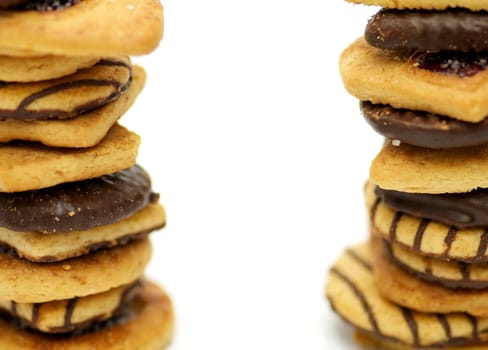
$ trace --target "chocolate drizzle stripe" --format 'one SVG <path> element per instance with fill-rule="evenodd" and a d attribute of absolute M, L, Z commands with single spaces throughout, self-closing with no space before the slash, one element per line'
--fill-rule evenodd
<path fill-rule="evenodd" d="M 342 281 L 348 285 L 359 300 L 362 306 L 368 317 L 370 323 L 373 330 L 376 334 L 382 335 L 382 333 L 380 332 L 376 318 L 371 308 L 364 295 L 356 285 L 344 274 L 340 270 L 335 267 L 331 268 L 331 272 L 337 275 Z"/>
<path fill-rule="evenodd" d="M 13 317 L 17 317 L 18 316 L 17 313 L 17 303 L 15 301 L 11 300 L 10 307 L 11 305 L 10 310 L 11 314 Z"/>
<path fill-rule="evenodd" d="M 470 273 L 469 264 L 468 264 L 464 262 L 458 262 L 459 270 L 462 276 L 462 280 L 465 281 L 470 281 Z"/>
<path fill-rule="evenodd" d="M 448 340 L 452 339 L 452 334 L 450 325 L 447 319 L 446 315 L 442 314 L 436 314 L 437 318 L 439 321 L 439 322 L 443 328 L 445 333 Z"/>
<path fill-rule="evenodd" d="M 417 347 L 420 346 L 420 341 L 418 331 L 418 326 L 410 310 L 402 307 L 401 310 L 403 314 L 404 318 L 408 325 L 410 329 L 412 335 L 413 341 L 413 345 Z"/>
<path fill-rule="evenodd" d="M 482 235 L 481 234 L 480 242 L 476 256 L 477 260 L 478 259 L 485 257 L 486 252 L 488 245 L 488 229 L 485 229 Z"/>
<path fill-rule="evenodd" d="M 377 210 L 381 202 L 381 198 L 377 197 L 376 198 L 373 205 L 371 209 L 371 217 L 373 220 L 374 221 L 376 216 Z"/>
<path fill-rule="evenodd" d="M 453 226 L 451 226 L 444 240 L 445 244 L 446 244 L 446 248 L 443 254 L 443 256 L 447 256 L 450 252 L 450 250 L 457 234 L 458 230 L 458 229 Z"/>
<path fill-rule="evenodd" d="M 390 226 L 390 230 L 389 235 L 390 233 L 390 238 L 391 242 L 392 242 L 396 241 L 397 227 L 403 215 L 403 213 L 401 212 L 395 212 L 395 214 Z"/>
<path fill-rule="evenodd" d="M 430 221 L 429 219 L 423 218 L 418 226 L 414 241 L 413 249 L 417 251 L 419 251 L 421 247 L 421 245 L 425 230 Z"/>
<path fill-rule="evenodd" d="M 69 300 L 66 306 L 64 320 L 64 327 L 68 329 L 69 328 L 71 328 L 72 324 L 71 320 L 78 300 L 76 297 Z"/>
<path fill-rule="evenodd" d="M 349 256 L 353 258 L 355 261 L 361 265 L 366 269 L 370 271 L 372 271 L 372 265 L 367 261 L 361 257 L 354 251 L 352 249 L 348 249 L 346 252 Z"/>
<path fill-rule="evenodd" d="M 35 303 L 34 305 L 33 303 L 31 318 L 31 323 L 34 327 L 37 325 L 39 318 L 39 312 L 41 304 L 42 303 Z"/>
<path fill-rule="evenodd" d="M 467 313 L 465 314 L 472 326 L 472 336 L 473 340 L 478 341 L 480 341 L 478 330 L 478 321 L 475 317 Z"/>

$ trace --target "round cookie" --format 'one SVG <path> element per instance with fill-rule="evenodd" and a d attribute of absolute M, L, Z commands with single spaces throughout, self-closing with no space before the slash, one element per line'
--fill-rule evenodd
<path fill-rule="evenodd" d="M 360 105 L 360 109 L 363 116 L 368 123 L 377 133 L 398 143 L 406 143 L 415 146 L 427 148 L 441 149 L 467 147 L 488 143 L 488 118 L 478 123 L 470 123 L 461 121 L 422 111 L 403 109 L 398 109 L 387 105 L 377 104 L 373 104 L 367 101 L 361 101 Z"/>
<path fill-rule="evenodd" d="M 59 78 L 39 82 L 17 83 L 3 83 L 0 92 L 0 120 L 34 120 L 57 119 L 68 119 L 89 111 L 96 109 L 116 99 L 128 90 L 132 78 L 130 60 L 124 57 L 101 59 L 92 67 L 78 71 L 73 74 Z"/>
<path fill-rule="evenodd" d="M 439 313 L 443 314 L 457 312 L 463 312 L 478 317 L 488 317 L 488 290 L 455 289 L 447 288 L 438 284 L 426 282 L 412 275 L 391 262 L 384 248 L 383 242 L 373 228 L 371 238 L 371 251 L 376 285 L 382 297 L 404 307 L 411 309 L 429 313 Z"/>
<path fill-rule="evenodd" d="M 0 54 L 15 56 L 36 56 L 45 54 L 67 56 L 107 56 L 124 55 L 128 56 L 148 54 L 157 48 L 163 34 L 163 10 L 159 0 L 114 0 L 110 1 L 92 0 L 84 0 L 74 6 L 56 11 L 20 11 L 8 10 L 2 17 L 2 30 L 0 34 L 1 49 Z"/>
<path fill-rule="evenodd" d="M 151 181 L 148 173 L 141 166 L 135 165 L 129 168 L 112 173 L 81 181 L 65 183 L 43 189 L 11 193 L 0 192 L 0 227 L 20 232 L 31 231 L 46 233 L 77 231 L 87 230 L 99 226 L 112 224 L 131 216 L 150 203 L 158 201 L 158 195 L 152 192 Z"/>
<path fill-rule="evenodd" d="M 142 90 L 146 79 L 146 73 L 142 67 L 135 65 L 132 68 L 132 81 L 127 92 L 118 97 L 116 100 L 89 112 L 84 113 L 73 118 L 60 120 L 54 119 L 35 121 L 8 120 L 0 121 L 0 143 L 4 143 L 15 140 L 35 141 L 51 147 L 83 148 L 93 146 L 100 142 L 110 129 L 123 114 L 130 108 L 137 97 Z"/>
<path fill-rule="evenodd" d="M 0 144 L 0 185 L 0 192 L 19 192 L 44 188 L 67 182 L 79 181 L 112 173 L 133 166 L 135 163 L 140 142 L 140 137 L 116 123 L 99 144 L 93 147 L 78 149 L 65 149 L 48 147 L 33 143 L 18 143 Z"/>
<path fill-rule="evenodd" d="M 351 3 L 379 6 L 384 8 L 403 9 L 414 9 L 437 10 L 443 10 L 449 8 L 466 8 L 473 11 L 488 10 L 488 4 L 482 0 L 407 0 L 345 0 Z"/>
<path fill-rule="evenodd" d="M 110 225 L 99 226 L 85 231 L 73 231 L 48 235 L 37 232 L 16 232 L 0 227 L 0 249 L 33 262 L 47 263 L 59 261 L 95 252 L 99 250 L 129 243 L 134 240 L 143 239 L 152 232 L 163 228 L 166 222 L 166 216 L 164 208 L 159 203 L 151 203 L 135 214 L 126 219 Z"/>
<path fill-rule="evenodd" d="M 488 34 L 488 13 L 483 11 L 475 12 L 464 9 L 458 9 L 451 8 L 440 11 L 408 10 L 382 9 L 369 20 L 365 30 L 365 39 L 372 46 L 384 49 L 403 49 L 425 51 L 463 51 L 478 52 L 488 50 L 488 42 L 486 38 Z"/>
<path fill-rule="evenodd" d="M 118 312 L 128 302 L 133 298 L 140 289 L 140 282 L 138 281 L 133 283 L 111 289 L 105 292 L 78 298 L 52 301 L 44 303 L 17 303 L 10 301 L 0 301 L 0 309 L 8 313 L 23 326 L 38 331 L 46 333 L 69 333 L 75 331 L 80 331 L 89 327 L 96 323 L 109 319 Z"/>
<path fill-rule="evenodd" d="M 97 63 L 100 59 L 99 57 L 75 56 L 70 57 L 62 56 L 54 56 L 48 55 L 46 56 L 22 57 L 0 56 L 0 81 L 5 82 L 30 82 L 54 79 L 73 74 L 78 70 L 91 67 Z"/>
<path fill-rule="evenodd" d="M 449 261 L 428 257 L 408 250 L 396 244 L 388 243 L 384 240 L 385 249 L 390 258 L 390 260 L 402 268 L 415 276 L 428 282 L 437 283 L 450 288 L 483 289 L 488 287 L 488 263 L 467 263 L 453 260 Z"/>
<path fill-rule="evenodd" d="M 340 59 L 340 72 L 345 88 L 350 94 L 363 101 L 369 101 L 376 104 L 386 104 L 396 108 L 401 108 L 424 111 L 468 122 L 481 122 L 488 114 L 488 70 L 484 70 L 470 77 L 439 73 L 419 67 L 419 62 L 411 54 L 379 49 L 371 46 L 361 37 L 342 52 Z"/>
<path fill-rule="evenodd" d="M 326 288 L 326 295 L 332 307 L 341 317 L 360 331 L 370 335 L 377 339 L 392 341 L 399 346 L 403 345 L 422 349 L 437 346 L 441 347 L 456 344 L 465 344 L 487 342 L 488 318 L 477 318 L 461 313 L 454 313 L 445 315 L 424 313 L 399 306 L 384 298 L 379 294 L 373 271 L 372 260 L 368 244 L 360 244 L 348 250 L 334 263 L 329 275 Z"/>
<path fill-rule="evenodd" d="M 371 181 L 386 190 L 394 190 L 402 192 L 439 194 L 444 193 L 464 193 L 479 188 L 488 188 L 488 179 L 485 175 L 488 171 L 488 144 L 477 146 L 454 149 L 440 149 L 436 150 L 417 147 L 405 144 L 395 146 L 390 142 L 386 142 L 379 153 L 372 162 L 369 173 Z"/>
<path fill-rule="evenodd" d="M 142 275 L 151 255 L 151 242 L 146 238 L 123 245 L 64 261 L 45 264 L 34 263 L 6 254 L 0 254 L 0 287 L 2 291 L 0 299 L 7 300 L 12 300 L 18 303 L 41 303 L 56 300 L 68 299 L 100 293 L 108 290 L 134 281 Z"/>
<path fill-rule="evenodd" d="M 372 224 L 377 232 L 391 243 L 398 244 L 412 251 L 439 259 L 448 260 L 452 259 L 467 262 L 488 262 L 488 230 L 480 228 L 459 229 L 442 223 L 396 211 L 386 205 L 374 192 L 374 185 L 369 182 L 366 186 L 366 201 Z"/>
<path fill-rule="evenodd" d="M 152 282 L 144 282 L 141 293 L 128 306 L 128 319 L 110 324 L 96 331 L 59 337 L 35 332 L 31 332 L 18 327 L 7 320 L 0 319 L 0 331 L 2 335 L 0 339 L 0 348 L 12 350 L 80 350 L 96 349 L 113 350 L 162 350 L 168 346 L 172 337 L 174 325 L 174 317 L 172 304 L 168 295 Z"/>

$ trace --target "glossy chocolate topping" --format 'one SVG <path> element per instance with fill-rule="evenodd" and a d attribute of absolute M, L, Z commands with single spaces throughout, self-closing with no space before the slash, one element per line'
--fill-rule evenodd
<path fill-rule="evenodd" d="M 45 233 L 64 232 L 75 230 L 87 230 L 96 226 L 114 223 L 130 216 L 148 204 L 158 199 L 158 195 L 151 191 L 151 182 L 148 174 L 140 166 L 134 166 L 128 169 L 100 177 L 79 182 L 65 183 L 53 187 L 37 190 L 12 193 L 0 193 L 0 225 L 14 231 L 37 231 Z"/>
<path fill-rule="evenodd" d="M 0 0 L 0 8 L 8 8 L 17 6 L 25 4 L 30 2 L 30 0 Z"/>
<path fill-rule="evenodd" d="M 403 142 L 412 145 L 427 148 L 437 149 L 456 148 L 472 146 L 483 144 L 488 142 L 488 118 L 479 123 L 470 123 L 457 120 L 426 112 L 403 109 L 397 109 L 387 105 L 373 104 L 366 101 L 361 101 L 360 108 L 363 116 L 372 128 L 377 132 L 385 137 Z"/>
<path fill-rule="evenodd" d="M 480 72 L 488 68 L 488 52 L 463 52 L 444 51 L 440 52 L 417 52 L 410 57 L 410 61 L 415 67 L 432 71 L 441 74 L 455 76 L 462 78 L 471 77 Z"/>
<path fill-rule="evenodd" d="M 83 0 L 32 0 L 28 1 L 15 1 L 23 4 L 15 9 L 35 10 L 40 11 L 48 11 L 59 10 L 70 7 L 82 1 Z"/>
<path fill-rule="evenodd" d="M 458 228 L 479 227 L 488 227 L 488 189 L 480 189 L 467 193 L 432 194 L 416 193 L 409 193 L 382 189 L 376 185 L 375 190 L 376 195 L 382 199 L 386 205 L 401 213 L 406 213 L 415 216 L 435 220 Z"/>
<path fill-rule="evenodd" d="M 410 49 L 422 51 L 481 51 L 488 50 L 488 12 L 483 11 L 475 12 L 459 8 L 439 11 L 382 9 L 368 21 L 365 32 L 365 39 L 370 45 L 384 49 Z"/>

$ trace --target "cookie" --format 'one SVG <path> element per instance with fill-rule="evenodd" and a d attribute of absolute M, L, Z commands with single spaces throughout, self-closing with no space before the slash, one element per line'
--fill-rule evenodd
<path fill-rule="evenodd" d="M 343 253 L 341 257 L 334 263 L 329 275 L 326 288 L 326 295 L 336 313 L 361 332 L 369 335 L 376 339 L 393 342 L 399 346 L 408 346 L 416 348 L 444 347 L 450 345 L 473 344 L 488 342 L 488 337 L 485 331 L 488 326 L 488 318 L 476 318 L 463 313 L 452 313 L 444 315 L 419 312 L 396 304 L 382 297 L 378 291 L 377 284 L 374 276 L 372 259 L 368 244 L 359 244 Z"/>
<path fill-rule="evenodd" d="M 24 11 L 6 10 L 2 17 L 2 31 L 0 35 L 1 46 L 0 51 L 1 55 L 22 56 L 54 55 L 67 56 L 90 56 L 141 55 L 151 53 L 158 45 L 163 35 L 163 10 L 159 0 L 115 0 L 111 1 L 89 0 L 84 0 L 74 6 L 56 11 Z"/>
<path fill-rule="evenodd" d="M 473 316 L 480 317 L 488 317 L 488 289 L 475 290 L 467 289 L 456 289 L 448 288 L 438 284 L 430 283 L 420 279 L 394 264 L 388 257 L 378 233 L 373 228 L 372 233 L 371 241 L 373 268 L 377 287 L 381 295 L 392 302 L 407 308 L 429 313 L 439 313 L 443 314 L 455 312 L 465 312 Z"/>
<path fill-rule="evenodd" d="M 166 218 L 164 207 L 157 203 L 152 203 L 128 218 L 113 224 L 100 226 L 84 231 L 73 231 L 48 235 L 37 232 L 16 232 L 0 227 L 0 250 L 34 262 L 46 263 L 59 261 L 91 253 L 103 249 L 125 244 L 136 240 L 145 238 L 148 234 L 165 226 Z"/>
<path fill-rule="evenodd" d="M 0 170 L 0 192 L 15 192 L 26 191 L 44 188 L 67 182 L 79 181 L 112 173 L 133 166 L 136 160 L 140 140 L 139 136 L 116 124 L 111 129 L 100 143 L 91 148 L 75 149 L 52 148 L 32 143 L 18 143 L 0 144 L 0 162 L 2 166 Z"/>
<path fill-rule="evenodd" d="M 116 100 L 90 112 L 84 113 L 74 118 L 59 120 L 52 119 L 46 120 L 28 121 L 10 120 L 0 121 L 0 142 L 4 143 L 14 140 L 36 141 L 52 147 L 82 148 L 94 146 L 101 141 L 108 131 L 114 124 L 131 106 L 143 88 L 145 82 L 146 76 L 145 72 L 143 68 L 136 65 L 132 67 L 132 81 L 127 92 L 118 97 Z"/>
<path fill-rule="evenodd" d="M 479 188 L 488 188 L 488 178 L 484 175 L 488 170 L 488 144 L 477 146 L 454 149 L 427 149 L 404 144 L 395 146 L 390 142 L 386 142 L 379 153 L 372 162 L 369 173 L 371 182 L 386 190 L 394 190 L 402 192 L 439 194 L 444 193 L 464 193 Z"/>
<path fill-rule="evenodd" d="M 131 67 L 129 59 L 124 57 L 109 59 L 101 59 L 92 67 L 78 71 L 71 75 L 46 81 L 27 83 L 3 83 L 0 92 L 0 120 L 34 120 L 57 119 L 67 119 L 98 108 L 110 102 L 115 100 L 129 88 L 131 80 Z"/>
<path fill-rule="evenodd" d="M 475 12 L 469 10 L 456 8 L 450 8 L 440 11 L 408 10 L 382 9 L 369 20 L 365 30 L 365 40 L 372 46 L 384 49 L 403 49 L 425 51 L 474 51 L 478 52 L 488 50 L 488 42 L 486 38 L 488 34 L 488 13 L 483 11 Z"/>
<path fill-rule="evenodd" d="M 0 300 L 0 309 L 6 312 L 23 326 L 40 332 L 57 334 L 83 330 L 91 326 L 95 323 L 103 321 L 108 319 L 114 315 L 128 302 L 134 297 L 140 288 L 140 281 L 130 284 L 114 288 L 102 293 L 72 299 L 51 301 L 44 303 L 17 303 L 10 301 Z"/>
<path fill-rule="evenodd" d="M 158 201 L 158 195 L 152 191 L 150 175 L 141 167 L 136 165 L 126 169 L 82 181 L 63 183 L 55 186 L 37 190 L 10 193 L 0 192 L 0 227 L 22 232 L 33 231 L 49 233 L 87 230 L 97 226 L 113 224 L 134 214 L 150 203 Z"/>
<path fill-rule="evenodd" d="M 23 57 L 0 56 L 0 81 L 5 82 L 30 82 L 54 79 L 73 74 L 79 70 L 91 67 L 97 63 L 101 58 L 95 57 L 79 56 L 81 57 L 71 56 L 72 57 L 47 55 L 45 56 Z"/>
<path fill-rule="evenodd" d="M 396 9 L 413 9 L 436 10 L 444 10 L 450 8 L 465 8 L 473 11 L 488 10 L 488 5 L 484 1 L 478 0 L 432 0 L 428 1 L 424 0 L 345 0 L 351 3 L 380 6 L 380 7 Z"/>
<path fill-rule="evenodd" d="M 478 123 L 473 123 L 465 122 L 431 113 L 416 110 L 400 109 L 394 108 L 388 105 L 378 104 L 373 104 L 367 101 L 361 101 L 360 106 L 361 113 L 367 122 L 377 133 L 398 143 L 406 143 L 415 146 L 427 148 L 441 149 L 467 147 L 480 145 L 488 143 L 488 119 L 484 119 Z"/>
<path fill-rule="evenodd" d="M 403 212 L 396 211 L 388 206 L 374 193 L 374 184 L 368 183 L 366 187 L 366 200 L 372 224 L 377 232 L 385 239 L 392 243 L 400 245 L 412 251 L 439 259 L 448 260 L 452 259 L 467 262 L 488 262 L 488 231 L 484 228 L 473 228 L 461 229 L 422 217 L 409 215 Z"/>
<path fill-rule="evenodd" d="M 18 303 L 41 303 L 56 300 L 68 299 L 100 293 L 108 290 L 134 281 L 142 275 L 151 255 L 151 244 L 148 238 L 123 245 L 64 261 L 45 264 L 34 263 L 6 254 L 0 254 L 0 287 L 2 291 L 0 299 L 7 300 L 12 300 Z"/>
<path fill-rule="evenodd" d="M 385 249 L 391 261 L 410 273 L 415 276 L 428 282 L 440 284 L 449 288 L 483 289 L 488 287 L 488 263 L 469 263 L 453 260 L 448 261 L 425 256 L 415 252 L 410 251 L 397 244 L 390 243 L 385 240 L 384 243 Z"/>
<path fill-rule="evenodd" d="M 348 92 L 360 100 L 367 101 L 377 104 L 386 104 L 396 108 L 400 108 L 424 111 L 449 117 L 463 121 L 476 123 L 482 121 L 488 114 L 488 71 L 476 65 L 477 55 L 472 58 L 476 61 L 464 65 L 448 65 L 439 72 L 432 71 L 442 66 L 442 56 L 437 62 L 434 54 L 413 54 L 379 49 L 371 46 L 361 37 L 344 50 L 340 58 L 340 72 L 344 85 Z M 476 73 L 471 76 L 466 76 L 466 71 Z M 473 67 L 478 67 L 473 71 L 469 69 Z M 461 66 L 462 70 L 455 70 Z"/>
<path fill-rule="evenodd" d="M 141 293 L 126 306 L 126 311 L 122 316 L 95 328 L 95 330 L 69 336 L 56 336 L 33 332 L 20 328 L 8 319 L 0 319 L 0 348 L 12 350 L 78 350 L 93 349 L 116 350 L 143 350 L 164 349 L 171 342 L 174 325 L 174 317 L 172 304 L 168 295 L 153 283 L 145 281 Z"/>

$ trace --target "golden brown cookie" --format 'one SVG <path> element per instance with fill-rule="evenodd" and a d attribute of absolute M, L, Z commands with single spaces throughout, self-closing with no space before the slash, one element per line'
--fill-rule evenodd
<path fill-rule="evenodd" d="M 488 233 L 486 229 L 480 228 L 467 228 L 459 229 L 439 222 L 417 217 L 396 211 L 389 207 L 375 195 L 373 183 L 368 182 L 366 186 L 366 201 L 372 224 L 377 232 L 385 239 L 392 243 L 398 244 L 415 252 L 445 260 L 453 259 L 468 262 L 488 262 Z"/>
<path fill-rule="evenodd" d="M 44 56 L 22 57 L 0 56 L 0 81 L 5 82 L 30 82 L 54 79 L 73 74 L 80 69 L 88 68 L 96 64 L 101 59 L 98 57 L 78 56 L 57 56 L 48 55 Z"/>
<path fill-rule="evenodd" d="M 484 289 L 488 287 L 488 263 L 469 263 L 452 260 L 447 261 L 426 256 L 408 250 L 397 244 L 391 243 L 384 241 L 385 250 L 389 256 L 391 261 L 415 276 L 429 282 L 440 284 L 450 288 Z"/>
<path fill-rule="evenodd" d="M 80 115 L 74 118 L 59 120 L 24 121 L 10 120 L 0 121 L 0 142 L 6 142 L 15 140 L 38 141 L 48 146 L 55 147 L 81 148 L 94 146 L 105 136 L 108 131 L 114 124 L 132 105 L 139 94 L 142 90 L 146 79 L 146 73 L 142 67 L 135 65 L 133 67 L 133 78 L 128 91 L 112 102 L 92 111 Z"/>
<path fill-rule="evenodd" d="M 391 262 L 378 234 L 372 230 L 371 242 L 373 267 L 375 276 L 376 284 L 381 295 L 385 298 L 399 305 L 415 310 L 431 313 L 439 313 L 464 312 L 477 317 L 488 317 L 488 289 L 475 290 L 447 288 L 438 284 L 426 282 L 407 272 Z"/>
<path fill-rule="evenodd" d="M 367 44 L 364 38 L 360 38 L 343 51 L 340 60 L 340 73 L 346 89 L 351 94 L 361 100 L 369 101 L 373 103 L 390 105 L 395 108 L 402 108 L 425 111 L 469 122 L 480 122 L 488 115 L 488 69 L 469 77 L 461 77 L 454 75 L 447 75 L 420 68 L 407 55 L 401 54 L 396 51 L 389 51 L 375 48 Z"/>
<path fill-rule="evenodd" d="M 335 311 L 346 321 L 362 332 L 384 341 L 392 341 L 396 344 L 418 348 L 430 347 L 434 345 L 443 346 L 451 344 L 474 343 L 487 340 L 488 318 L 477 318 L 461 313 L 455 313 L 444 315 L 423 313 L 397 305 L 383 298 L 379 293 L 373 271 L 373 264 L 368 244 L 360 244 L 346 251 L 334 264 L 330 272 L 326 288 L 326 295 Z"/>
<path fill-rule="evenodd" d="M 21 56 L 28 56 L 45 54 L 67 56 L 96 56 L 137 55 L 148 54 L 157 47 L 162 37 L 163 29 L 163 10 L 159 0 L 112 0 L 108 1 L 98 0 L 84 0 L 76 5 L 59 11 L 17 11 L 7 10 L 1 13 L 2 21 L 2 30 L 0 34 L 0 53 L 4 55 Z"/>
<path fill-rule="evenodd" d="M 99 226 L 86 231 L 74 231 L 51 234 L 46 234 L 38 232 L 17 232 L 0 227 L 0 246 L 25 259 L 35 262 L 55 262 L 91 253 L 98 250 L 128 243 L 134 240 L 143 238 L 153 231 L 161 228 L 165 225 L 166 219 L 164 208 L 159 203 L 153 203 L 126 219 L 110 225 Z"/>
<path fill-rule="evenodd" d="M 140 239 L 121 246 L 98 251 L 88 255 L 59 262 L 42 264 L 34 263 L 6 254 L 0 254 L 0 288 L 2 292 L 0 299 L 7 300 L 12 300 L 18 303 L 41 303 L 56 300 L 68 299 L 100 293 L 108 290 L 134 281 L 142 275 L 151 255 L 151 244 L 148 238 Z"/>
<path fill-rule="evenodd" d="M 18 327 L 7 320 L 0 319 L 0 348 L 12 350 L 85 350 L 92 349 L 115 350 L 164 350 L 171 340 L 174 326 L 174 317 L 172 304 L 168 295 L 152 282 L 145 282 L 142 287 L 142 291 L 128 306 L 128 318 L 117 321 L 102 327 L 97 331 L 87 332 L 70 336 L 56 336 L 27 331 Z"/>
<path fill-rule="evenodd" d="M 18 143 L 0 144 L 0 185 L 0 191 L 7 192 L 18 192 L 43 188 L 66 182 L 77 181 L 109 174 L 133 166 L 135 162 L 140 141 L 139 136 L 116 124 L 110 130 L 101 142 L 94 147 L 79 149 L 71 149 L 53 148 L 31 143 Z"/>
<path fill-rule="evenodd" d="M 370 168 L 370 180 L 385 190 L 394 190 L 402 192 L 425 193 L 465 193 L 477 188 L 488 188 L 488 179 L 485 175 L 488 171 L 488 144 L 457 149 L 428 149 L 402 144 L 394 147 L 391 142 L 386 142 L 382 149 L 373 161 Z"/>
<path fill-rule="evenodd" d="M 0 309 L 8 313 L 14 318 L 20 321 L 21 325 L 46 333 L 68 333 L 75 330 L 79 331 L 88 328 L 93 324 L 111 318 L 126 303 L 130 301 L 140 289 L 140 282 L 136 282 L 114 288 L 104 292 L 83 297 L 64 300 L 59 300 L 42 303 L 17 303 L 10 301 L 0 300 Z"/>
<path fill-rule="evenodd" d="M 80 70 L 73 74 L 59 78 L 45 81 L 21 83 L 4 83 L 0 91 L 0 120 L 35 120 L 58 119 L 69 119 L 82 113 L 96 109 L 116 99 L 129 88 L 132 76 L 130 60 L 126 57 L 100 59 L 93 67 Z"/>
<path fill-rule="evenodd" d="M 352 3 L 380 6 L 385 8 L 408 9 L 443 10 L 449 8 L 457 8 L 455 7 L 466 8 L 475 11 L 484 10 L 488 10 L 488 6 L 485 1 L 477 0 L 432 0 L 428 1 L 422 0 L 345 0 Z"/>

